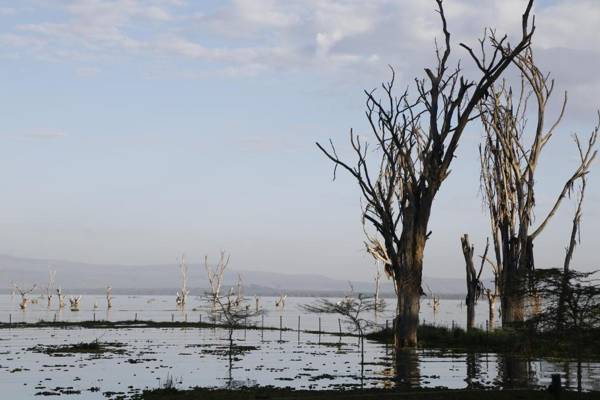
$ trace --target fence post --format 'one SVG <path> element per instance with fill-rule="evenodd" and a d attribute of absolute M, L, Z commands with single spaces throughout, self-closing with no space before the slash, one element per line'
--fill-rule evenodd
<path fill-rule="evenodd" d="M 199 314 L 199 324 L 202 324 L 202 316 L 203 315 Z"/>
<path fill-rule="evenodd" d="M 282 329 L 282 315 L 279 316 L 279 320 L 280 332 Z"/>
<path fill-rule="evenodd" d="M 174 315 L 172 312 L 171 317 L 171 321 L 173 324 L 174 320 Z"/>
<path fill-rule="evenodd" d="M 184 316 L 184 322 L 188 323 L 187 322 L 187 313 L 185 313 Z"/>
<path fill-rule="evenodd" d="M 9 325 L 12 325 L 12 315 L 13 314 L 9 313 Z"/>
<path fill-rule="evenodd" d="M 339 334 L 341 337 L 342 333 L 341 320 L 338 318 Z"/>
<path fill-rule="evenodd" d="M 136 312 L 134 317 L 134 321 L 138 322 L 137 321 L 137 312 Z"/>
<path fill-rule="evenodd" d="M 262 314 L 261 317 L 261 330 L 264 330 L 264 314 Z"/>
<path fill-rule="evenodd" d="M 318 331 L 320 335 L 322 329 L 321 328 L 321 318 L 319 315 L 318 322 Z"/>
<path fill-rule="evenodd" d="M 93 320 L 95 323 L 96 319 L 96 314 L 94 311 L 93 316 Z"/>

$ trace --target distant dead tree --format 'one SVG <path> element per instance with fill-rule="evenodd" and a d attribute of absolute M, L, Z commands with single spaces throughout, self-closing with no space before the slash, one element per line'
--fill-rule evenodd
<path fill-rule="evenodd" d="M 375 280 L 375 292 L 374 296 L 375 304 L 375 308 L 374 310 L 376 314 L 378 312 L 379 298 L 380 285 L 381 273 L 378 267 L 376 267 Z"/>
<path fill-rule="evenodd" d="M 70 306 L 70 310 L 74 312 L 79 311 L 80 307 L 80 301 L 82 297 L 81 295 L 77 296 L 73 296 L 69 298 Z"/>
<path fill-rule="evenodd" d="M 534 267 L 533 247 L 534 241 L 544 229 L 555 214 L 564 198 L 570 195 L 575 183 L 587 174 L 596 155 L 597 130 L 591 135 L 584 149 L 575 138 L 581 157 L 578 166 L 567 180 L 552 207 L 536 228 L 532 228 L 534 221 L 535 201 L 534 188 L 536 171 L 541 153 L 563 117 L 567 100 L 566 92 L 558 116 L 548 126 L 546 115 L 546 108 L 554 87 L 554 81 L 540 71 L 534 61 L 531 48 L 514 58 L 514 63 L 521 72 L 520 88 L 515 91 L 504 82 L 493 89 L 493 93 L 481 102 L 480 108 L 485 135 L 484 144 L 480 150 L 482 171 L 481 178 L 485 204 L 489 210 L 493 242 L 501 278 L 501 304 L 503 325 L 524 321 L 526 284 L 531 283 L 529 279 Z M 529 101 L 533 96 L 536 112 L 533 127 L 528 126 Z M 531 137 L 526 134 L 533 130 Z"/>
<path fill-rule="evenodd" d="M 474 254 L 474 246 L 470 244 L 469 238 L 468 234 L 464 234 L 461 238 L 461 245 L 466 267 L 466 274 L 467 294 L 465 302 L 467 306 L 467 330 L 471 330 L 474 328 L 475 320 L 475 306 L 482 293 L 484 288 L 480 279 L 487 254 L 489 246 L 489 240 L 487 243 L 484 252 L 479 270 L 479 272 L 476 271 L 473 260 Z"/>
<path fill-rule="evenodd" d="M 20 303 L 19 301 L 19 306 L 22 310 L 26 310 L 27 306 L 30 301 L 28 297 L 26 297 L 36 289 L 37 285 L 35 284 L 30 288 L 26 289 L 22 288 L 15 284 L 13 284 L 15 289 L 19 294 L 21 298 Z"/>
<path fill-rule="evenodd" d="M 492 261 L 487 255 L 487 251 L 489 247 L 489 238 L 487 238 L 486 243 L 486 250 L 483 256 L 480 256 L 482 263 L 488 263 L 491 267 L 493 275 L 493 290 L 489 288 L 485 288 L 485 292 L 488 303 L 488 327 L 491 331 L 495 328 L 496 314 L 496 304 L 497 300 L 500 295 L 500 279 L 501 281 L 500 271 L 498 267 L 499 263 Z"/>
<path fill-rule="evenodd" d="M 435 320 L 439 311 L 440 305 L 440 297 L 434 293 L 428 285 L 426 285 L 429 296 L 431 300 L 430 305 L 431 305 L 434 319 Z"/>
<path fill-rule="evenodd" d="M 384 269 L 393 280 L 397 299 L 397 310 L 394 324 L 395 350 L 417 346 L 417 331 L 419 316 L 424 248 L 430 233 L 428 226 L 434 198 L 449 174 L 459 141 L 469 122 L 477 118 L 477 105 L 487 95 L 493 83 L 498 80 L 516 56 L 529 47 L 534 28 L 529 16 L 534 0 L 529 0 L 522 18 L 522 34 L 515 47 L 509 44 L 506 36 L 498 38 L 493 30 L 487 31 L 478 44 L 482 52 L 478 55 L 470 46 L 460 43 L 472 59 L 480 76 L 475 81 L 463 76 L 460 64 L 453 68 L 449 66 L 451 47 L 451 36 L 447 26 L 442 0 L 436 0 L 441 21 L 443 36 L 442 47 L 435 46 L 436 66 L 424 69 L 426 77 L 416 79 L 415 93 L 410 94 L 408 89 L 399 95 L 394 92 L 395 75 L 393 69 L 390 81 L 383 84 L 383 99 L 379 99 L 374 91 L 366 91 L 366 116 L 375 140 L 373 148 L 363 137 L 350 130 L 350 142 L 356 157 L 356 164 L 349 163 L 340 159 L 331 139 L 329 151 L 317 142 L 318 147 L 334 164 L 334 180 L 337 167 L 343 168 L 356 180 L 365 203 L 362 214 L 364 220 L 373 226 L 381 239 L 380 250 L 387 261 Z M 373 161 L 369 158 L 376 153 L 380 159 Z"/>
<path fill-rule="evenodd" d="M 275 304 L 276 309 L 283 311 L 285 307 L 285 302 L 287 298 L 287 294 L 283 294 L 283 293 L 276 299 Z"/>
<path fill-rule="evenodd" d="M 181 286 L 180 291 L 177 292 L 176 297 L 176 305 L 181 308 L 184 308 L 189 294 L 188 285 L 187 287 L 188 281 L 188 267 L 185 261 L 185 255 L 182 255 L 179 262 L 179 266 L 181 277 Z"/>
<path fill-rule="evenodd" d="M 49 280 L 47 285 L 45 289 L 45 296 L 47 300 L 47 307 L 50 308 L 51 306 L 51 301 L 53 296 L 56 273 L 56 271 L 54 270 L 49 270 Z"/>
<path fill-rule="evenodd" d="M 59 310 L 61 310 L 64 308 L 65 304 L 65 296 L 63 291 L 61 287 L 60 287 L 56 289 L 56 290 L 59 302 Z"/>
<path fill-rule="evenodd" d="M 111 309 L 112 307 L 112 299 L 113 301 L 112 292 L 112 288 L 111 286 L 107 286 L 106 289 L 106 293 L 107 309 Z"/>
<path fill-rule="evenodd" d="M 224 251 L 221 251 L 219 260 L 216 266 L 213 268 L 210 267 L 208 261 L 208 256 L 205 256 L 205 268 L 207 272 L 208 279 L 210 288 L 210 293 L 214 300 L 215 306 L 220 294 L 221 287 L 223 283 L 224 277 L 224 273 L 229 263 L 230 257 L 231 256 Z"/>

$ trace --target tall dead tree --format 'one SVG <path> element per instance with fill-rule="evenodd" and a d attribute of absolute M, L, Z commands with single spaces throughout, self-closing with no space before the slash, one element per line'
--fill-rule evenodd
<path fill-rule="evenodd" d="M 56 271 L 54 270 L 49 270 L 49 280 L 47 285 L 45 289 L 45 295 L 47 302 L 47 307 L 50 308 L 51 306 L 51 301 L 53 296 L 55 279 L 56 275 Z"/>
<path fill-rule="evenodd" d="M 185 261 L 185 255 L 182 255 L 179 261 L 179 266 L 181 278 L 181 286 L 180 291 L 177 292 L 176 297 L 176 305 L 183 309 L 185 306 L 189 292 L 187 284 L 188 284 L 188 267 Z"/>
<path fill-rule="evenodd" d="M 219 261 L 217 265 L 213 268 L 210 267 L 208 261 L 208 256 L 205 256 L 205 266 L 209 283 L 210 294 L 213 299 L 213 308 L 217 305 L 216 302 L 220 295 L 220 292 L 224 277 L 225 270 L 229 263 L 230 257 L 225 251 L 221 251 Z"/>
<path fill-rule="evenodd" d="M 112 307 L 112 302 L 113 298 L 112 293 L 112 288 L 111 286 L 107 286 L 106 289 L 106 293 L 107 309 L 111 309 Z"/>
<path fill-rule="evenodd" d="M 461 245 L 463 253 L 465 259 L 467 292 L 466 300 L 467 310 L 467 330 L 471 330 L 474 328 L 475 318 L 475 306 L 477 301 L 483 292 L 483 286 L 480 279 L 489 245 L 489 241 L 486 246 L 479 270 L 479 272 L 476 271 L 473 260 L 474 252 L 474 246 L 470 244 L 468 234 L 464 234 L 461 238 Z"/>
<path fill-rule="evenodd" d="M 469 46 L 461 44 L 473 60 L 480 76 L 475 81 L 465 77 L 460 66 L 450 68 L 451 36 L 447 26 L 442 0 L 436 0 L 442 27 L 443 39 L 441 48 L 436 45 L 436 65 L 432 68 L 425 68 L 425 78 L 416 79 L 415 93 L 409 94 L 408 89 L 399 95 L 394 92 L 394 71 L 390 81 L 383 84 L 383 99 L 379 99 L 374 91 L 366 92 L 366 116 L 375 140 L 374 149 L 380 158 L 374 162 L 366 159 L 373 154 L 367 141 L 350 130 L 350 141 L 357 160 L 354 165 L 340 159 L 332 142 L 329 150 L 317 143 L 318 148 L 335 164 L 334 172 L 340 166 L 356 179 L 364 200 L 363 219 L 375 228 L 382 241 L 380 250 L 388 261 L 385 267 L 386 273 L 393 279 L 397 300 L 397 312 L 394 321 L 395 349 L 417 346 L 417 331 L 420 304 L 423 258 L 426 241 L 430 234 L 428 227 L 433 201 L 441 186 L 449 174 L 459 141 L 467 125 L 477 117 L 476 106 L 488 93 L 491 86 L 500 77 L 516 56 L 529 47 L 534 28 L 529 16 L 534 0 L 529 0 L 522 18 L 522 34 L 516 46 L 509 45 L 507 37 L 497 38 L 493 31 L 485 32 L 490 35 L 480 40 L 480 56 Z M 491 49 L 486 45 L 489 39 Z"/>
<path fill-rule="evenodd" d="M 535 196 L 534 192 L 535 176 L 541 153 L 554 133 L 564 114 L 567 98 L 565 93 L 559 113 L 553 122 L 547 127 L 546 109 L 554 87 L 554 81 L 540 71 L 534 61 L 531 48 L 514 58 L 514 62 L 521 73 L 521 85 L 516 92 L 505 82 L 494 88 L 493 93 L 482 102 L 480 108 L 485 135 L 485 143 L 480 151 L 482 171 L 481 176 L 484 200 L 489 210 L 493 241 L 501 277 L 501 293 L 502 323 L 507 324 L 523 321 L 525 316 L 525 300 L 526 286 L 534 268 L 533 243 L 557 211 L 563 199 L 570 194 L 575 183 L 587 174 L 596 155 L 595 145 L 597 133 L 591 135 L 586 148 L 580 148 L 581 157 L 579 165 L 565 183 L 549 211 L 538 226 L 534 228 Z M 533 127 L 528 126 L 530 98 L 534 99 L 535 114 Z"/>
<path fill-rule="evenodd" d="M 19 303 L 19 308 L 20 306 L 21 310 L 26 310 L 28 304 L 30 300 L 27 296 L 31 293 L 36 289 L 37 285 L 35 283 L 31 288 L 25 289 L 24 289 L 13 283 L 14 287 L 21 297 L 21 299 Z"/>

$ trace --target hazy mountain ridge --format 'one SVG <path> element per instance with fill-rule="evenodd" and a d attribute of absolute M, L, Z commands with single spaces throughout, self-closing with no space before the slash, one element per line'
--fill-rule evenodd
<path fill-rule="evenodd" d="M 40 287 L 47 285 L 49 268 L 56 270 L 56 285 L 68 290 L 98 291 L 109 285 L 113 287 L 115 293 L 143 293 L 147 292 L 158 293 L 172 293 L 180 284 L 179 268 L 177 264 L 135 265 L 119 265 L 97 264 L 59 260 L 38 259 L 0 255 L 0 291 L 5 292 L 11 289 L 12 282 L 25 286 L 30 286 L 35 283 Z M 236 283 L 239 273 L 248 294 L 277 294 L 283 292 L 291 294 L 308 294 L 321 295 L 327 293 L 343 293 L 349 290 L 348 280 L 336 279 L 317 274 L 292 274 L 273 272 L 231 269 L 226 271 L 224 284 L 228 286 Z M 452 278 L 440 278 L 424 277 L 424 288 L 429 287 L 435 293 L 441 295 L 462 295 L 465 291 L 464 279 Z M 208 284 L 204 264 L 191 263 L 189 267 L 188 285 L 194 294 L 199 294 Z M 374 282 L 359 281 L 351 281 L 356 292 L 374 292 Z M 381 284 L 381 293 L 393 293 L 392 282 L 383 277 Z"/>

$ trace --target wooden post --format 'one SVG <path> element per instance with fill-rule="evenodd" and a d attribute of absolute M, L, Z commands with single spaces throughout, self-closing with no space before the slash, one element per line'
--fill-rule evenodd
<path fill-rule="evenodd" d="M 174 315 L 172 312 L 171 319 L 172 324 L 174 321 Z"/>
<path fill-rule="evenodd" d="M 321 332 L 321 318 L 319 315 L 318 322 L 318 331 L 320 335 Z"/>
<path fill-rule="evenodd" d="M 9 325 L 12 325 L 12 314 L 9 314 Z"/>
<path fill-rule="evenodd" d="M 54 315 L 53 321 L 55 324 L 57 319 L 57 315 L 55 312 Z"/>
<path fill-rule="evenodd" d="M 282 315 L 280 315 L 279 318 L 279 322 L 280 332 L 282 329 Z"/>
<path fill-rule="evenodd" d="M 261 315 L 261 330 L 264 330 L 264 315 L 265 314 Z"/>
<path fill-rule="evenodd" d="M 342 333 L 341 320 L 338 318 L 339 334 L 341 337 Z"/>
<path fill-rule="evenodd" d="M 184 322 L 188 323 L 187 322 L 187 313 L 185 313 L 184 316 Z"/>
<path fill-rule="evenodd" d="M 134 317 L 134 321 L 138 322 L 137 321 L 137 312 L 136 312 Z"/>
<path fill-rule="evenodd" d="M 93 316 L 93 320 L 95 323 L 96 319 L 96 314 L 94 311 Z"/>
<path fill-rule="evenodd" d="M 199 323 L 201 326 L 202 322 L 202 316 L 203 315 L 199 314 Z"/>
<path fill-rule="evenodd" d="M 298 326 L 297 331 L 300 332 L 301 320 L 301 318 L 299 314 L 298 317 Z"/>
<path fill-rule="evenodd" d="M 389 328 L 389 320 L 386 319 L 386 330 L 390 329 Z"/>

